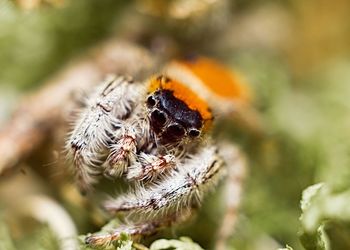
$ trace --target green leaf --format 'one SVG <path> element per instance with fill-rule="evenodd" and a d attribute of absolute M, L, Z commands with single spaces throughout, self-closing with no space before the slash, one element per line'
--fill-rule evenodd
<path fill-rule="evenodd" d="M 306 250 L 330 250 L 332 243 L 336 245 L 340 244 L 338 239 L 343 235 L 349 235 L 350 231 L 347 227 L 340 227 L 341 224 L 350 224 L 350 188 L 340 192 L 330 187 L 329 185 L 320 183 L 312 186 L 306 189 L 303 193 L 301 204 L 302 214 L 300 218 L 301 223 L 301 227 L 300 239 Z M 342 240 L 341 239 L 344 249 L 350 249 L 350 242 Z"/>
<path fill-rule="evenodd" d="M 190 238 L 186 237 L 180 237 L 180 239 L 178 240 L 171 240 L 161 239 L 154 242 L 152 244 L 150 247 L 150 250 L 164 250 L 168 249 L 181 250 L 203 250 L 198 244 L 193 242 Z"/>

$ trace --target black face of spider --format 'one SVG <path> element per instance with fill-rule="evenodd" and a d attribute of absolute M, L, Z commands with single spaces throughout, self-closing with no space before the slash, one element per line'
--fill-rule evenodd
<path fill-rule="evenodd" d="M 199 112 L 189 108 L 187 104 L 176 98 L 170 90 L 157 90 L 147 98 L 146 102 L 149 112 L 149 116 L 151 127 L 164 144 L 166 144 L 179 142 L 186 137 L 194 138 L 199 137 L 203 124 L 203 120 Z"/>

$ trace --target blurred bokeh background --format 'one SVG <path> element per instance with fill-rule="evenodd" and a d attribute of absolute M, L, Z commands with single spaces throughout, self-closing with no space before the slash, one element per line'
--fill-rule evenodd
<path fill-rule="evenodd" d="M 230 249 L 277 249 L 289 246 L 293 249 L 350 249 L 350 69 L 350 2 L 346 0 L 286 0 L 282 1 L 238 0 L 144 0 L 132 1 L 96 0 L 0 0 L 0 128 L 6 124 L 20 99 L 30 93 L 34 93 L 57 72 L 92 48 L 111 37 L 142 46 L 162 62 L 181 55 L 200 54 L 215 58 L 243 75 L 252 90 L 254 98 L 253 106 L 261 116 L 264 127 L 263 132 L 258 134 L 229 122 L 221 125 L 231 139 L 241 147 L 249 161 L 249 173 L 246 180 L 241 213 L 236 230 L 230 241 Z M 9 211 L 16 203 L 29 209 L 31 201 L 24 200 L 29 194 L 45 195 L 46 205 L 67 210 L 81 234 L 96 231 L 104 222 L 100 215 L 95 215 L 93 208 L 83 209 L 87 202 L 71 190 L 69 184 L 57 187 L 58 170 L 52 158 L 54 149 L 40 151 L 46 156 L 31 159 L 22 164 L 18 171 L 0 180 L 0 249 L 60 249 L 54 233 L 45 223 L 38 223 L 40 216 L 23 216 L 23 212 Z M 190 228 L 185 228 L 183 232 L 169 233 L 168 238 L 187 235 L 207 250 L 212 246 L 221 205 L 220 195 L 216 192 L 210 196 Z"/>

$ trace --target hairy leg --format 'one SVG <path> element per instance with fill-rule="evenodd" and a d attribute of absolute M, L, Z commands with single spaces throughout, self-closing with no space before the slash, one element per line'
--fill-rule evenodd
<path fill-rule="evenodd" d="M 225 193 L 226 209 L 222 223 L 218 233 L 215 249 L 219 250 L 223 250 L 228 249 L 226 245 L 229 238 L 232 236 L 234 229 L 238 216 L 238 210 L 240 203 L 243 186 L 243 181 L 245 177 L 246 173 L 246 161 L 244 157 L 238 149 L 234 145 L 230 144 L 222 144 L 220 148 L 220 154 L 224 160 L 227 166 L 228 170 L 228 174 L 227 179 L 225 185 Z"/>
<path fill-rule="evenodd" d="M 140 84 L 132 83 L 132 80 L 122 77 L 113 77 L 102 84 L 85 100 L 85 107 L 80 111 L 79 116 L 69 137 L 66 143 L 66 149 L 68 157 L 72 159 L 77 180 L 79 186 L 82 191 L 86 191 L 96 180 L 96 175 L 101 173 L 100 166 L 106 154 L 111 138 L 115 131 L 123 126 L 123 119 L 131 112 L 134 107 L 134 103 L 137 103 L 141 93 L 142 87 Z"/>
<path fill-rule="evenodd" d="M 176 169 L 171 170 L 170 173 L 157 183 L 144 187 L 139 187 L 135 191 L 123 196 L 107 201 L 104 205 L 105 209 L 111 212 L 133 212 L 151 215 L 163 214 L 173 211 L 179 211 L 183 208 L 189 207 L 195 200 L 201 201 L 205 192 L 211 187 L 215 185 L 224 173 L 223 162 L 219 156 L 215 147 L 211 146 L 207 146 L 198 150 L 198 152 L 177 165 Z"/>
<path fill-rule="evenodd" d="M 163 217 L 155 219 L 132 225 L 120 225 L 118 228 L 112 229 L 106 232 L 98 233 L 93 234 L 86 237 L 85 243 L 93 247 L 106 247 L 110 245 L 114 242 L 119 239 L 122 234 L 126 234 L 130 236 L 134 240 L 136 240 L 143 236 L 148 236 L 154 234 L 160 230 L 180 223 L 187 220 L 191 214 L 192 210 L 184 210 L 182 214 L 173 213 Z"/>

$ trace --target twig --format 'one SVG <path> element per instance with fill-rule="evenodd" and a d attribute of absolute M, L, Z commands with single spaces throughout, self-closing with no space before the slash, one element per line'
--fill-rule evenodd
<path fill-rule="evenodd" d="M 18 163 L 24 160 L 46 140 L 54 129 L 56 124 L 63 120 L 65 111 L 64 107 L 72 102 L 73 96 L 82 91 L 87 90 L 110 73 L 131 75 L 137 78 L 143 77 L 146 74 L 154 67 L 155 63 L 146 50 L 131 44 L 116 40 L 110 40 L 89 52 L 87 56 L 70 64 L 53 78 L 47 81 L 41 89 L 22 100 L 12 118 L 3 128 L 0 132 L 0 177 L 14 172 Z"/>

